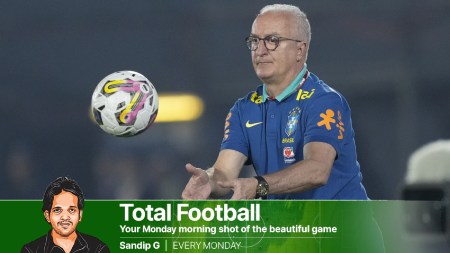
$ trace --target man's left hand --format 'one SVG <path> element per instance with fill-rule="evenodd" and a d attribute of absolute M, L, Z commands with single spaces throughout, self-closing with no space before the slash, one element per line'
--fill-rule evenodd
<path fill-rule="evenodd" d="M 252 199 L 254 199 L 258 182 L 255 178 L 251 177 L 253 178 L 239 178 L 232 180 L 224 182 L 220 181 L 216 183 L 221 187 L 231 189 L 233 192 L 233 196 L 232 194 L 231 200 Z"/>

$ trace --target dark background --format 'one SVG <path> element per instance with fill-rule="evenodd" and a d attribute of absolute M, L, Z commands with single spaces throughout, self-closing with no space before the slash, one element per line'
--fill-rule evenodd
<path fill-rule="evenodd" d="M 188 178 L 183 165 L 188 162 L 203 168 L 210 166 L 215 160 L 223 134 L 224 119 L 233 102 L 260 84 L 250 63 L 250 54 L 243 40 L 249 34 L 253 20 L 260 8 L 273 1 L 4 1 L 0 2 L 0 77 L 2 81 L 0 88 L 0 199 L 40 199 L 46 186 L 58 176 L 67 175 L 77 179 L 88 199 L 105 198 L 178 199 Z M 344 1 L 279 1 L 297 5 L 307 13 L 312 27 L 312 39 L 307 68 L 345 95 L 351 106 L 359 159 L 368 193 L 372 199 L 398 199 L 403 185 L 409 154 L 430 141 L 450 138 L 450 85 L 450 1 L 389 0 L 373 1 L 348 0 Z M 93 90 L 103 77 L 115 71 L 125 69 L 138 71 L 152 81 L 159 93 L 176 92 L 193 92 L 205 101 L 205 112 L 199 120 L 188 123 L 162 123 L 153 125 L 147 132 L 132 138 L 115 138 L 104 133 L 89 120 L 88 110 Z"/>

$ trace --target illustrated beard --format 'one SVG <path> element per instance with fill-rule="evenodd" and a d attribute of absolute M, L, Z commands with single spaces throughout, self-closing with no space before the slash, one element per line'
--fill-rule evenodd
<path fill-rule="evenodd" d="M 73 222 L 69 220 L 65 220 L 57 222 L 57 228 L 54 229 L 56 233 L 62 236 L 66 237 L 72 234 L 75 230 L 75 228 Z"/>

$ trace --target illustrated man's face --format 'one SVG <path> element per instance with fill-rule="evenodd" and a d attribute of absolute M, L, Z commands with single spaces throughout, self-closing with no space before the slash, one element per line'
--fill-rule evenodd
<path fill-rule="evenodd" d="M 45 210 L 44 215 L 47 221 L 47 222 L 51 223 L 53 230 L 59 235 L 64 237 L 68 237 L 75 231 L 79 221 L 81 221 L 82 215 L 82 210 L 78 210 L 78 197 L 69 192 L 63 191 L 59 194 L 54 196 L 54 198 L 50 212 Z"/>

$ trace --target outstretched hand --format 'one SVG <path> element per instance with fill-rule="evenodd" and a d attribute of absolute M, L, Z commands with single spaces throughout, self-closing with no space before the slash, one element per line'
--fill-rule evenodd
<path fill-rule="evenodd" d="M 192 175 L 186 186 L 182 193 L 182 199 L 188 200 L 203 199 L 207 199 L 210 195 L 212 190 L 209 177 L 205 170 L 196 167 L 189 163 L 186 166 L 186 170 Z"/>
<path fill-rule="evenodd" d="M 218 185 L 223 188 L 227 188 L 233 191 L 233 194 L 231 198 L 233 200 L 250 199 L 254 199 L 258 182 L 255 178 L 239 178 L 232 180 L 223 182 L 221 181 L 217 182 Z"/>

